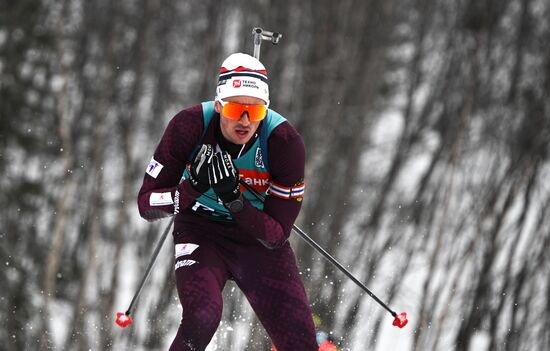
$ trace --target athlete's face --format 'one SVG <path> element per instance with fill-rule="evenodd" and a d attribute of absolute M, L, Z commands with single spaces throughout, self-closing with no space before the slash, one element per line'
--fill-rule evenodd
<path fill-rule="evenodd" d="M 223 136 L 229 141 L 235 144 L 242 145 L 247 143 L 255 133 L 261 121 L 250 121 L 247 111 L 241 115 L 240 120 L 236 120 L 225 117 L 222 112 L 222 106 L 220 102 L 216 100 L 215 107 L 215 111 L 221 114 L 220 125 Z M 242 104 L 257 105 L 262 105 L 266 103 L 263 100 L 258 98 L 246 96 L 236 96 L 222 99 L 227 102 L 233 102 Z"/>

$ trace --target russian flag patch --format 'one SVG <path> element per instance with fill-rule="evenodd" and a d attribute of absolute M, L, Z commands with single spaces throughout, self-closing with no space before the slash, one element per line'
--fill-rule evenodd
<path fill-rule="evenodd" d="M 291 187 L 287 187 L 276 184 L 272 182 L 269 187 L 268 193 L 284 199 L 296 199 L 301 200 L 304 194 L 305 189 L 305 185 L 303 182 Z"/>

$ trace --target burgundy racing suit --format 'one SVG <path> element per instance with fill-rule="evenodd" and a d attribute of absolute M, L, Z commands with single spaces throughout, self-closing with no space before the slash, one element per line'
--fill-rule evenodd
<path fill-rule="evenodd" d="M 233 154 L 234 145 L 224 139 L 219 128 L 219 114 L 215 115 L 205 132 L 201 104 L 178 113 L 169 123 L 149 165 L 138 198 L 138 205 L 141 216 L 150 221 L 171 215 L 175 212 L 174 203 L 177 208 L 173 235 L 176 253 L 175 270 L 178 294 L 183 309 L 181 323 L 170 351 L 204 350 L 215 333 L 222 316 L 222 291 L 228 279 L 232 279 L 242 291 L 279 351 L 312 351 L 318 349 L 311 313 L 306 294 L 298 272 L 294 254 L 287 240 L 301 206 L 301 198 L 283 198 L 272 195 L 267 195 L 263 210 L 255 209 L 246 198 L 243 210 L 233 216 L 234 222 L 221 221 L 199 214 L 191 209 L 200 193 L 196 192 L 188 180 L 179 182 L 193 152 L 199 144 L 213 144 Z M 271 132 L 268 140 L 269 180 L 281 187 L 291 187 L 303 183 L 305 154 L 302 138 L 286 120 Z M 244 153 L 251 146 L 261 127 L 261 123 L 255 136 L 244 146 Z"/>

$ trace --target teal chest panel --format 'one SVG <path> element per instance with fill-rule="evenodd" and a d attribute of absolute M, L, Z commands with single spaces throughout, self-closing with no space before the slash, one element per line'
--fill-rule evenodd
<path fill-rule="evenodd" d="M 246 153 L 233 161 L 239 172 L 240 178 L 259 192 L 265 195 L 269 185 L 270 178 L 268 164 L 268 140 L 270 133 L 280 124 L 287 120 L 276 112 L 272 110 L 268 110 L 268 114 L 262 122 L 259 136 Z M 231 214 L 218 199 L 213 190 L 209 190 L 197 198 L 191 209 L 199 214 L 206 215 L 215 219 L 232 221 Z M 202 103 L 204 123 L 204 131 L 199 146 L 202 142 L 202 138 L 215 114 L 214 105 L 213 101 Z M 263 202 L 260 201 L 241 186 L 241 190 L 250 203 L 259 210 L 263 210 Z M 183 175 L 183 179 L 187 179 L 189 175 L 187 169 Z"/>

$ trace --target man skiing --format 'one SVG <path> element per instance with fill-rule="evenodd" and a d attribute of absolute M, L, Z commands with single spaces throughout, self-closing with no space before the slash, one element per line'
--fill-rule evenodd
<path fill-rule="evenodd" d="M 173 234 L 175 247 L 175 270 L 177 289 L 182 308 L 182 320 L 176 336 L 170 347 L 171 351 L 204 350 L 217 329 L 222 313 L 222 291 L 228 279 L 232 279 L 242 291 L 279 351 L 312 351 L 318 349 L 313 321 L 306 294 L 298 272 L 294 254 L 287 240 L 294 222 L 300 210 L 304 191 L 304 174 L 305 152 L 302 138 L 286 119 L 269 108 L 269 89 L 265 67 L 256 59 L 246 54 L 238 53 L 229 56 L 222 64 L 214 102 L 207 102 L 181 111 L 170 121 L 147 169 L 138 197 L 140 215 L 150 221 L 172 214 L 176 215 Z M 266 197 L 263 203 L 239 184 L 239 178 Z"/>

